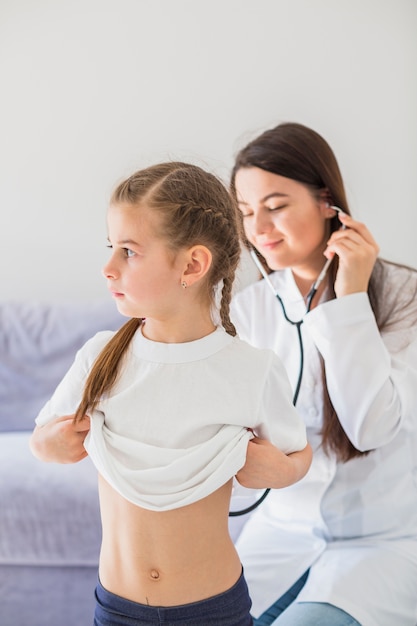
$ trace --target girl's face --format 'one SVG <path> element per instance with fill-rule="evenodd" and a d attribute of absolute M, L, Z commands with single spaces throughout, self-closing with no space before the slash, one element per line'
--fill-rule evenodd
<path fill-rule="evenodd" d="M 181 274 L 183 267 L 180 251 L 177 255 L 168 248 L 167 242 L 158 235 L 158 217 L 145 207 L 124 205 L 110 207 L 108 214 L 108 239 L 112 253 L 103 270 L 110 291 L 117 304 L 118 310 L 127 317 L 148 317 L 163 321 L 172 317 L 181 287 Z"/>
<path fill-rule="evenodd" d="M 326 217 L 332 217 L 334 213 L 326 215 L 327 206 L 325 200 L 318 200 L 305 185 L 294 180 L 274 174 L 256 167 L 238 169 L 235 180 L 235 185 L 238 202 L 243 215 L 244 227 L 247 239 L 262 255 L 271 269 L 276 270 L 291 267 L 296 276 L 315 279 L 321 270 L 325 262 L 323 254 L 329 234 L 329 227 Z"/>

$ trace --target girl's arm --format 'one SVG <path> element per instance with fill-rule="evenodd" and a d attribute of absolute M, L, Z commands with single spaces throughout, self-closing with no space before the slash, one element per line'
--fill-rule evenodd
<path fill-rule="evenodd" d="M 287 454 L 284 453 L 267 440 L 256 437 L 249 441 L 245 465 L 239 471 L 236 476 L 239 483 L 246 488 L 259 489 L 271 488 L 276 489 L 286 487 L 298 481 L 304 477 L 310 467 L 312 460 L 312 450 L 309 444 L 302 450 Z"/>
<path fill-rule="evenodd" d="M 83 445 L 86 436 L 90 428 L 90 418 L 87 416 L 81 421 L 75 424 L 73 423 L 74 415 L 67 415 L 55 419 L 42 426 L 36 426 L 31 436 L 29 444 L 33 455 L 44 462 L 69 463 L 75 463 L 86 457 L 87 453 Z"/>
<path fill-rule="evenodd" d="M 83 445 L 90 428 L 90 419 L 87 415 L 77 424 L 73 423 L 75 410 L 79 404 L 87 375 L 95 358 L 114 333 L 110 331 L 101 331 L 92 338 L 77 352 L 74 362 L 56 389 L 52 397 L 46 403 L 35 420 L 36 426 L 31 436 L 30 443 L 30 448 L 35 457 L 46 462 L 69 463 L 76 463 L 88 455 Z"/>

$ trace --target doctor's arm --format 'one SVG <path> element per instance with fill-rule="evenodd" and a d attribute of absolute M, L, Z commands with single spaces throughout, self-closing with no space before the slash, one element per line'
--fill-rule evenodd
<path fill-rule="evenodd" d="M 304 323 L 324 361 L 329 394 L 342 427 L 352 443 L 358 450 L 365 451 L 375 449 L 390 442 L 407 420 L 414 421 L 417 383 L 417 334 L 415 324 L 416 308 L 410 297 L 409 313 L 391 311 L 391 326 L 398 316 L 400 325 L 397 331 L 386 332 L 383 337 L 378 327 L 367 292 L 370 277 L 376 261 L 379 249 L 367 227 L 344 214 L 339 217 L 347 228 L 333 233 L 329 241 L 326 256 L 337 254 L 340 260 L 335 283 L 336 299 L 323 303 L 306 315 Z M 403 294 L 395 284 L 390 284 L 388 276 L 384 289 L 397 290 L 400 301 Z M 404 333 L 408 333 L 408 339 L 404 342 Z M 389 299 L 395 298 L 392 292 Z"/>

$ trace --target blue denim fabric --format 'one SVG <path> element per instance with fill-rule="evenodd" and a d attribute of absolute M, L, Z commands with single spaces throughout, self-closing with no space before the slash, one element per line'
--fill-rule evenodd
<path fill-rule="evenodd" d="M 303 587 L 308 577 L 309 571 L 308 569 L 286 593 L 281 596 L 274 604 L 257 619 L 254 620 L 255 626 L 362 626 L 357 621 L 344 611 L 332 605 L 326 603 L 304 602 L 295 602 L 296 598 Z"/>
<path fill-rule="evenodd" d="M 272 626 L 361 626 L 359 622 L 341 609 L 326 603 L 304 602 L 295 602 L 288 607 L 276 620 L 272 622 Z"/>
<path fill-rule="evenodd" d="M 308 578 L 309 570 L 307 570 L 285 594 L 284 594 L 271 606 L 257 619 L 254 622 L 256 626 L 270 626 L 274 621 L 287 607 L 291 605 L 298 595 Z"/>
<path fill-rule="evenodd" d="M 96 607 L 94 619 L 94 626 L 195 626 L 253 626 L 253 621 L 250 615 L 251 602 L 243 573 L 236 584 L 229 590 L 205 600 L 179 606 L 169 607 L 154 607 L 132 602 L 105 590 L 99 582 L 96 588 Z"/>

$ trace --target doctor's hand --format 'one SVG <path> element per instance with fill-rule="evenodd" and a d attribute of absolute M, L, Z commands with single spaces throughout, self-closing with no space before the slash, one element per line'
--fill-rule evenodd
<path fill-rule="evenodd" d="M 344 213 L 339 213 L 339 218 L 345 228 L 332 233 L 324 253 L 327 258 L 331 258 L 336 254 L 339 258 L 339 264 L 335 282 L 335 291 L 337 298 L 349 294 L 367 291 L 370 277 L 379 252 L 379 246 L 366 226 Z"/>
<path fill-rule="evenodd" d="M 261 489 L 272 488 L 276 489 L 286 487 L 298 481 L 305 476 L 311 464 L 312 458 L 312 450 L 309 444 L 302 450 L 287 455 L 274 446 L 270 441 L 255 437 L 248 442 L 246 461 L 245 464 L 239 471 L 236 476 L 237 481 L 244 487 L 255 489 Z"/>
<path fill-rule="evenodd" d="M 88 456 L 83 444 L 90 428 L 90 418 L 86 416 L 74 425 L 74 415 L 67 415 L 56 419 L 42 426 L 36 426 L 31 436 L 29 445 L 34 456 L 45 462 L 68 463 L 75 463 Z"/>

